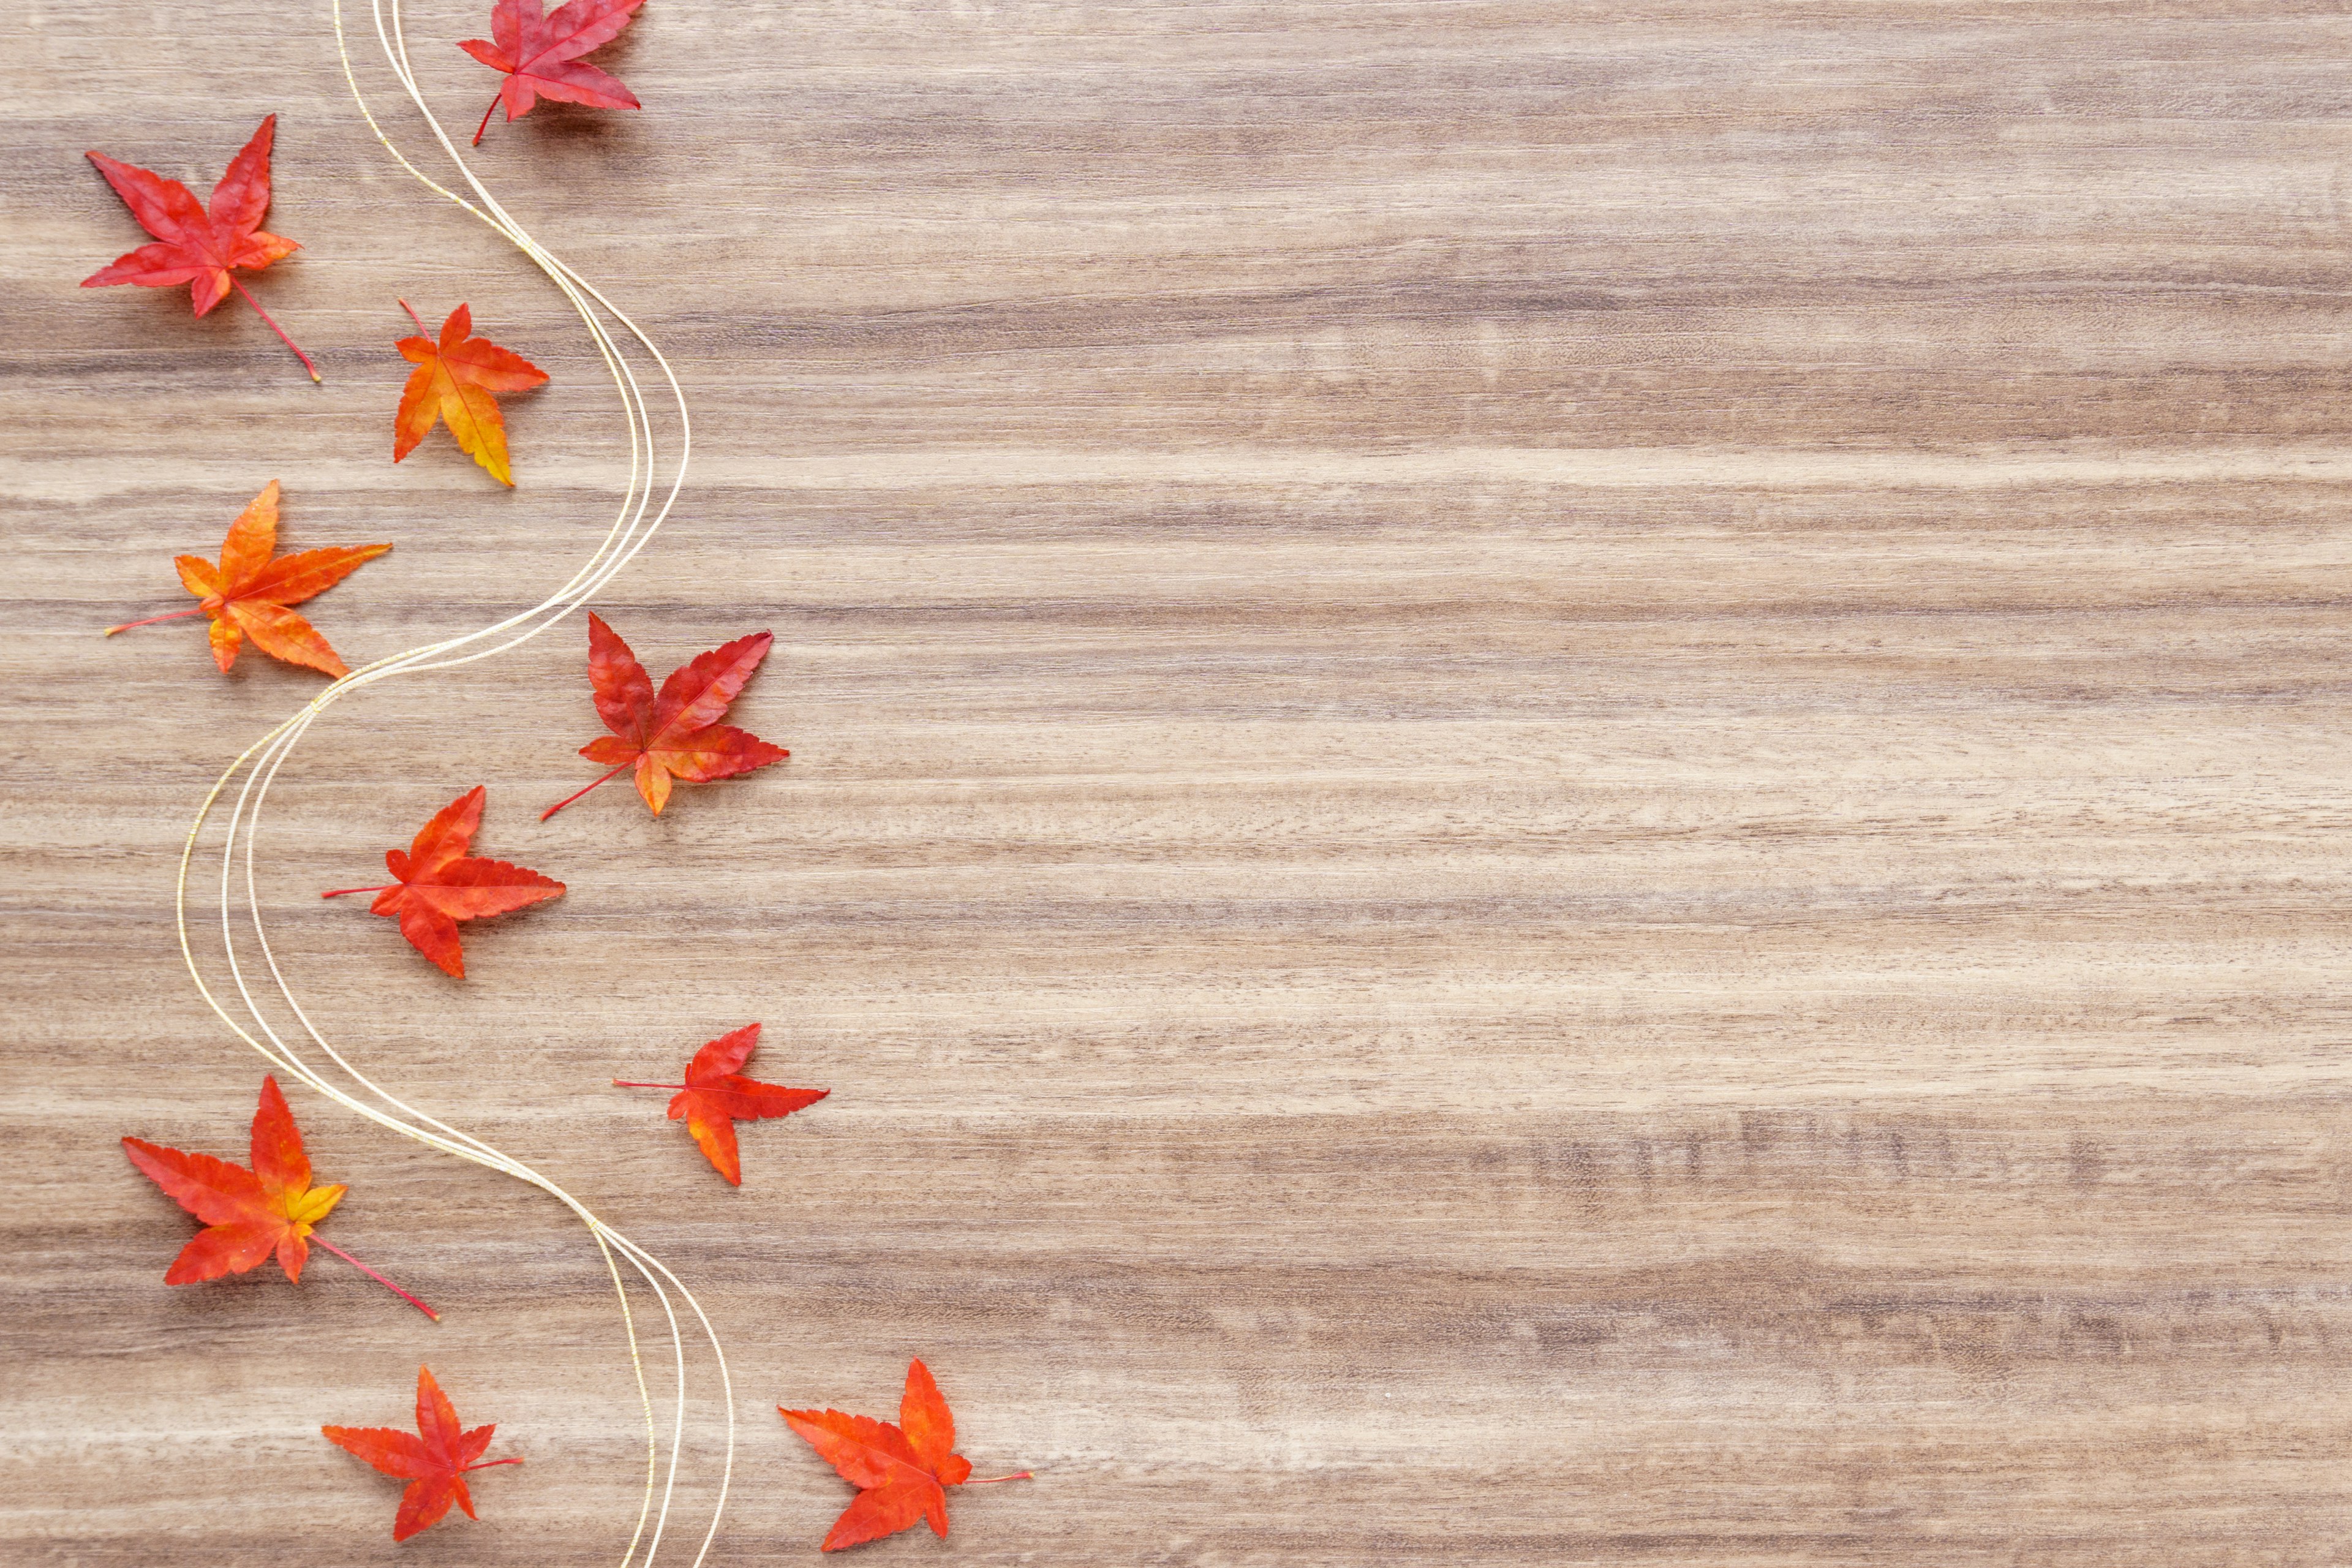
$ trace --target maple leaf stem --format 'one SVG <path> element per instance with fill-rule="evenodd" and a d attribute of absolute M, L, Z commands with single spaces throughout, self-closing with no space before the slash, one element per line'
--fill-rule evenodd
<path fill-rule="evenodd" d="M 566 806 L 611 779 L 624 769 L 633 765 L 635 759 L 617 765 L 580 791 L 545 810 L 541 815 L 541 820 L 545 821 Z"/>
<path fill-rule="evenodd" d="M 396 300 L 411 317 L 420 334 L 429 337 L 433 334 L 411 304 L 403 298 Z"/>
<path fill-rule="evenodd" d="M 485 1461 L 465 1467 L 461 1473 L 470 1473 L 475 1470 L 504 1465 L 519 1465 L 525 1461 L 521 1457 L 513 1457 L 493 1461 Z"/>
<path fill-rule="evenodd" d="M 337 1256 L 408 1302 L 436 1322 L 440 1321 L 440 1315 L 423 1301 L 340 1247 L 313 1234 L 309 1239 L 328 1251 Z"/>
<path fill-rule="evenodd" d="M 310 358 L 275 321 L 241 282 L 232 275 L 229 279 L 238 292 L 246 298 L 264 321 L 276 332 L 303 364 L 314 384 L 322 383 L 322 376 Z"/>
<path fill-rule="evenodd" d="M 472 145 L 478 146 L 482 141 L 491 116 L 496 110 L 500 100 L 500 95 L 494 95 L 481 120 L 472 140 Z"/>
<path fill-rule="evenodd" d="M 971 1485 L 994 1484 L 1008 1481 L 1034 1479 L 1034 1472 L 1026 1470 L 1021 1472 L 992 1478 L 970 1480 L 961 1484 Z"/>
<path fill-rule="evenodd" d="M 102 635 L 110 637 L 125 630 L 194 615 L 204 613 L 202 605 L 185 609 L 120 625 L 107 628 Z"/>
<path fill-rule="evenodd" d="M 321 899 L 327 899 L 352 894 L 379 892 L 388 890 L 393 885 L 386 885 L 378 887 L 355 888 L 325 891 L 320 894 Z"/>
<path fill-rule="evenodd" d="M 612 1081 L 614 1087 L 647 1088 L 661 1089 L 684 1090 L 688 1086 L 681 1084 L 666 1084 L 615 1079 Z"/>

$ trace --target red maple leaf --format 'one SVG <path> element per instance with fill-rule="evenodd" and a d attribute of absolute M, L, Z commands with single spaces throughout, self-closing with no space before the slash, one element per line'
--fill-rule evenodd
<path fill-rule="evenodd" d="M 830 1090 L 785 1088 L 740 1076 L 739 1071 L 756 1048 L 761 1025 L 754 1023 L 707 1043 L 690 1059 L 682 1086 L 614 1079 L 614 1086 L 677 1089 L 668 1107 L 669 1120 L 685 1120 L 689 1132 L 714 1167 L 732 1184 L 741 1184 L 738 1145 L 732 1123 L 736 1121 L 782 1117 L 826 1097 Z"/>
<path fill-rule="evenodd" d="M 778 1409 L 784 1421 L 860 1492 L 838 1518 L 821 1544 L 824 1551 L 835 1551 L 887 1536 L 925 1519 L 938 1536 L 948 1535 L 945 1487 L 1030 1479 L 1030 1471 L 970 1482 L 971 1463 L 953 1452 L 954 1425 L 950 1411 L 923 1362 L 910 1361 L 898 1425 L 835 1411 Z"/>
<path fill-rule="evenodd" d="M 437 341 L 427 334 L 400 339 L 396 345 L 403 357 L 417 365 L 404 388 L 395 414 L 394 460 L 397 464 L 419 444 L 438 420 L 446 422 L 461 448 L 500 482 L 512 486 L 503 416 L 495 394 L 527 391 L 549 381 L 549 376 L 526 359 L 483 338 L 472 336 L 470 309 L 462 301 L 445 321 Z M 401 300 L 421 335 L 428 331 L 411 305 Z"/>
<path fill-rule="evenodd" d="M 539 97 L 604 108 L 636 109 L 642 105 L 621 82 L 601 70 L 578 62 L 580 58 L 611 40 L 627 26 L 643 0 L 571 0 L 551 15 L 542 14 L 541 0 L 497 0 L 492 16 L 494 40 L 464 40 L 457 46 L 483 64 L 509 74 L 478 125 L 472 144 L 480 145 L 491 114 L 503 101 L 509 123 L 530 110 Z"/>
<path fill-rule="evenodd" d="M 210 644 L 218 668 L 228 672 L 246 637 L 268 656 L 339 677 L 348 673 L 341 658 L 308 621 L 287 607 L 315 596 L 392 547 L 389 543 L 320 549 L 273 559 L 280 491 L 273 479 L 230 525 L 216 565 L 191 554 L 174 557 L 183 585 L 201 601 L 196 607 L 110 627 L 104 635 L 201 613 L 211 617 Z"/>
<path fill-rule="evenodd" d="M 658 816 L 669 798 L 673 777 L 698 783 L 737 776 L 785 759 L 791 753 L 734 727 L 717 723 L 768 653 L 773 639 L 767 631 L 745 637 L 698 656 L 671 673 L 656 696 L 646 673 L 626 644 L 594 612 L 588 615 L 590 677 L 595 706 L 611 733 L 581 748 L 579 755 L 610 766 L 606 774 L 541 814 L 545 820 L 633 763 L 637 791 Z"/>
<path fill-rule="evenodd" d="M 268 116 L 215 188 L 208 209 L 199 205 L 184 184 L 90 150 L 86 154 L 155 241 L 127 253 L 82 281 L 85 289 L 126 283 L 152 288 L 189 282 L 195 316 L 206 315 L 234 287 L 299 358 L 315 383 L 321 380 L 316 365 L 232 274 L 236 270 L 258 272 L 300 247 L 295 242 L 257 228 L 270 204 L 270 160 L 276 116 Z"/>
<path fill-rule="evenodd" d="M 480 1461 L 495 1432 L 494 1425 L 462 1430 L 452 1405 L 426 1367 L 420 1366 L 415 1402 L 416 1435 L 393 1428 L 320 1427 L 324 1436 L 390 1476 L 408 1480 L 394 1522 L 394 1540 L 402 1542 L 440 1521 L 454 1501 L 470 1519 L 478 1519 L 464 1476 L 474 1470 L 524 1462 L 519 1458 Z"/>
<path fill-rule="evenodd" d="M 452 976 L 463 978 L 465 972 L 457 922 L 509 912 L 563 894 L 565 886 L 535 871 L 501 861 L 468 857 L 466 852 L 480 822 L 486 789 L 478 785 L 439 811 L 416 835 L 408 851 L 386 850 L 386 864 L 397 881 L 393 885 L 329 890 L 322 899 L 363 892 L 377 893 L 369 912 L 397 917 L 402 934 L 422 953 Z"/>
<path fill-rule="evenodd" d="M 438 1321 L 434 1310 L 313 1232 L 348 1190 L 342 1184 L 313 1188 L 311 1168 L 290 1110 L 273 1077 L 266 1075 L 250 1132 L 250 1170 L 216 1158 L 125 1137 L 121 1142 L 131 1163 L 207 1227 L 187 1243 L 164 1277 L 168 1286 L 198 1282 L 250 1270 L 274 1254 L 289 1280 L 299 1282 L 311 1239 Z"/>

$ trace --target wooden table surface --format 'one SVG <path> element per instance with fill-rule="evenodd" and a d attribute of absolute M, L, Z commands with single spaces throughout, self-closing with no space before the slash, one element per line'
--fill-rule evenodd
<path fill-rule="evenodd" d="M 1035 1481 L 954 1494 L 952 1529 L 860 1549 L 865 1563 L 2338 1564 L 2352 1559 L 2347 609 L 2352 595 L 2352 452 L 2343 430 L 2352 22 L 2333 4 L 1499 3 L 654 0 L 604 64 L 644 98 L 641 114 L 553 108 L 490 130 L 478 165 L 519 216 L 640 318 L 679 366 L 699 444 L 678 512 L 598 604 L 655 670 L 760 626 L 779 640 L 735 715 L 793 758 L 649 816 L 617 784 L 542 825 L 535 810 L 593 777 L 581 623 L 473 667 L 385 683 L 333 709 L 277 784 L 258 882 L 289 979 L 325 1030 L 413 1101 L 540 1165 L 679 1270 L 728 1345 L 741 1431 L 719 1563 L 804 1563 L 850 1491 L 774 1417 L 779 1402 L 890 1414 L 910 1354 L 934 1368 L 982 1473 L 1035 1467 Z M 170 907 L 181 835 L 215 774 L 323 681 L 251 656 L 220 677 L 193 621 L 100 640 L 104 625 L 185 605 L 171 570 L 278 478 L 288 548 L 390 539 L 397 548 L 309 607 L 355 662 L 488 623 L 551 590 L 594 545 L 626 475 L 620 417 L 577 320 L 510 248 L 400 173 L 356 117 L 324 6 L 21 3 L 0 18 L 6 725 L 0 1556 L 23 1564 L 610 1564 L 627 1542 L 645 1450 L 618 1317 L 587 1233 L 552 1200 L 293 1092 L 320 1176 L 352 1188 L 323 1233 L 444 1308 L 433 1326 L 333 1259 L 185 1289 L 161 1280 L 193 1223 L 124 1163 L 121 1135 L 238 1155 L 264 1064 L 204 1010 L 179 962 Z M 281 115 L 272 227 L 306 247 L 252 285 L 326 371 L 315 389 L 242 300 L 192 321 L 184 291 L 75 287 L 143 237 L 79 154 L 89 147 L 207 186 L 265 112 Z M 473 784 L 489 788 L 481 849 L 564 879 L 562 900 L 468 931 L 469 979 L 445 980 L 353 900 L 321 903 Z M 457 303 L 555 379 L 509 405 L 518 488 L 502 491 L 440 435 L 391 465 L 401 295 L 435 319 Z M 402 1424 L 420 1361 L 526 1465 L 477 1478 L 481 1514 L 394 1546 L 394 1486 L 320 1439 L 320 1424 Z M 740 1192 L 625 1078 L 667 1078 L 699 1041 L 760 1018 L 762 1076 L 833 1093 L 791 1121 L 746 1127 Z M 421 0 L 405 17 L 426 94 L 462 130 L 495 83 L 449 43 L 488 30 L 477 0 Z M 701 1382 L 667 1563 L 689 1563 L 719 1458 L 719 1399 Z M 403 145 L 424 145 L 372 51 L 361 77 Z"/>

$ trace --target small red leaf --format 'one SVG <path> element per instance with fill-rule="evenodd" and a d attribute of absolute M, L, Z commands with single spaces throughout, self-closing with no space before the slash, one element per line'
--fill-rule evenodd
<path fill-rule="evenodd" d="M 540 98 L 605 108 L 637 109 L 641 104 L 620 81 L 579 59 L 609 41 L 627 26 L 643 0 L 572 0 L 544 15 L 541 0 L 497 0 L 492 14 L 493 39 L 468 39 L 457 46 L 478 61 L 507 75 L 499 94 L 487 110 L 472 142 L 479 146 L 492 112 L 504 103 L 509 123 L 529 111 Z"/>
<path fill-rule="evenodd" d="M 328 548 L 274 557 L 280 490 L 273 479 L 232 523 L 221 549 L 217 567 L 195 555 L 174 558 L 183 586 L 199 600 L 198 609 L 211 619 L 210 647 L 219 669 L 229 671 L 246 637 L 270 657 L 340 678 L 348 672 L 341 659 L 306 619 L 286 607 L 312 598 L 393 547 L 388 543 Z M 154 622 L 198 613 L 190 609 L 149 618 Z M 138 621 L 109 628 L 107 636 L 151 622 Z"/>
<path fill-rule="evenodd" d="M 462 302 L 446 319 L 437 339 L 424 334 L 424 323 L 404 301 L 421 334 L 401 339 L 396 345 L 402 356 L 416 365 L 404 388 L 395 415 L 394 462 L 405 458 L 438 422 L 446 423 L 461 448 L 502 484 L 513 485 L 502 416 L 496 394 L 525 391 L 546 383 L 550 376 L 519 354 L 473 335 L 469 308 Z"/>
<path fill-rule="evenodd" d="M 714 1168 L 731 1184 L 740 1185 L 741 1178 L 734 1121 L 781 1118 L 825 1098 L 830 1090 L 787 1088 L 740 1076 L 740 1070 L 756 1048 L 761 1025 L 754 1023 L 705 1044 L 690 1060 L 683 1086 L 614 1080 L 619 1087 L 677 1088 L 668 1108 L 669 1120 L 684 1120 L 691 1135 Z"/>
<path fill-rule="evenodd" d="M 472 1470 L 523 1462 L 519 1457 L 484 1462 L 479 1459 L 493 1437 L 494 1425 L 463 1430 L 449 1400 L 425 1367 L 420 1367 L 415 1403 L 416 1435 L 387 1427 L 357 1428 L 326 1426 L 320 1431 L 329 1439 L 389 1476 L 408 1481 L 395 1517 L 393 1532 L 395 1542 L 404 1542 L 441 1520 L 454 1501 L 470 1519 L 477 1517 L 464 1476 Z"/>
<path fill-rule="evenodd" d="M 823 1551 L 836 1551 L 887 1536 L 925 1520 L 940 1538 L 949 1533 L 944 1489 L 969 1483 L 971 1465 L 954 1452 L 953 1415 L 923 1362 L 910 1361 L 898 1424 L 833 1411 L 778 1409 L 786 1423 L 860 1492 L 835 1521 L 822 1543 Z M 1022 1472 L 995 1479 L 1029 1479 Z"/>
<path fill-rule="evenodd" d="M 274 1078 L 266 1075 L 250 1132 L 248 1167 L 127 1137 L 121 1142 L 133 1165 L 207 1226 L 183 1249 L 164 1277 L 168 1285 L 199 1282 L 251 1269 L 274 1254 L 289 1280 L 299 1281 L 315 1226 L 332 1211 L 348 1188 L 341 1184 L 312 1186 L 312 1173 L 298 1127 Z M 437 1321 L 434 1310 L 320 1237 L 318 1245 L 337 1254 Z"/>
<path fill-rule="evenodd" d="M 85 153 L 155 241 L 132 250 L 82 281 L 85 288 L 128 284 L 152 288 L 189 283 L 194 315 L 205 316 L 236 286 L 232 271 L 257 272 L 300 247 L 297 243 L 257 228 L 271 201 L 270 160 L 277 118 L 268 116 L 215 187 L 209 207 L 201 206 L 184 184 L 94 151 Z M 255 301 L 255 309 L 304 363 L 315 383 L 320 376 L 310 358 Z"/>
<path fill-rule="evenodd" d="M 563 894 L 566 886 L 536 871 L 500 861 L 468 857 L 466 852 L 480 821 L 487 789 L 478 785 L 441 810 L 417 833 L 408 851 L 387 850 L 385 863 L 397 881 L 390 886 L 331 890 L 322 898 L 354 892 L 376 892 L 370 912 L 397 919 L 403 935 L 421 952 L 453 977 L 465 977 L 457 922 L 509 912 Z"/>
<path fill-rule="evenodd" d="M 673 778 L 700 783 L 737 776 L 786 759 L 790 753 L 736 727 L 717 723 L 769 653 L 773 637 L 763 630 L 699 655 L 671 673 L 656 695 L 644 668 L 627 645 L 593 611 L 588 615 L 590 679 L 598 713 L 611 732 L 581 748 L 580 754 L 608 768 L 605 779 L 632 764 L 638 791 L 656 816 L 661 814 L 670 795 Z M 602 779 L 542 812 L 542 821 L 605 781 Z"/>

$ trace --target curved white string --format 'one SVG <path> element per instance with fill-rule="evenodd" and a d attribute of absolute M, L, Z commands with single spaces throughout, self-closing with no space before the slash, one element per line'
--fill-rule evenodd
<path fill-rule="evenodd" d="M 619 514 L 596 550 L 563 585 L 534 605 L 485 627 L 373 662 L 340 679 L 241 753 L 213 784 L 186 836 L 175 886 L 175 916 L 183 954 L 200 995 L 230 1029 L 282 1071 L 372 1121 L 415 1141 L 535 1185 L 575 1212 L 596 1242 L 618 1297 L 646 1424 L 648 1451 L 645 1499 L 621 1568 L 628 1568 L 643 1542 L 645 1565 L 652 1563 L 668 1519 L 683 1449 L 687 1392 L 685 1346 L 670 1291 L 687 1303 L 711 1348 L 720 1382 L 727 1436 L 720 1487 L 694 1563 L 700 1568 L 715 1538 L 731 1480 L 735 1421 L 730 1378 L 716 1332 L 696 1298 L 666 1266 L 539 1172 L 404 1102 L 361 1072 L 320 1031 L 291 992 L 268 941 L 256 886 L 255 846 L 261 812 L 278 770 L 317 718 L 343 695 L 396 675 L 451 668 L 496 655 L 545 631 L 611 581 L 659 530 L 682 488 L 690 452 L 690 421 L 681 388 L 658 347 L 631 319 L 518 225 L 477 178 L 421 97 L 401 36 L 398 0 L 372 0 L 378 39 L 397 79 L 480 205 L 467 200 L 419 171 L 382 131 L 359 88 L 343 31 L 341 0 L 332 0 L 334 27 L 346 80 L 371 131 L 410 174 L 501 233 L 541 269 L 578 311 L 614 382 L 629 427 L 631 468 Z M 226 825 L 222 845 L 220 910 L 225 959 L 252 1031 L 232 1015 L 205 979 L 190 938 L 186 888 L 198 841 L 225 789 L 241 772 L 246 775 Z M 277 993 L 310 1040 L 356 1085 L 390 1110 L 359 1099 L 301 1058 L 264 1016 L 237 959 L 230 905 L 238 832 L 245 833 L 245 899 L 254 934 Z M 658 1458 L 654 1407 L 616 1250 L 661 1302 L 677 1373 L 668 1470 L 657 1514 L 653 1509 Z M 677 472 L 658 510 L 647 516 L 658 473 L 652 416 L 627 356 L 596 314 L 599 307 L 641 347 L 661 372 L 680 423 Z"/>

